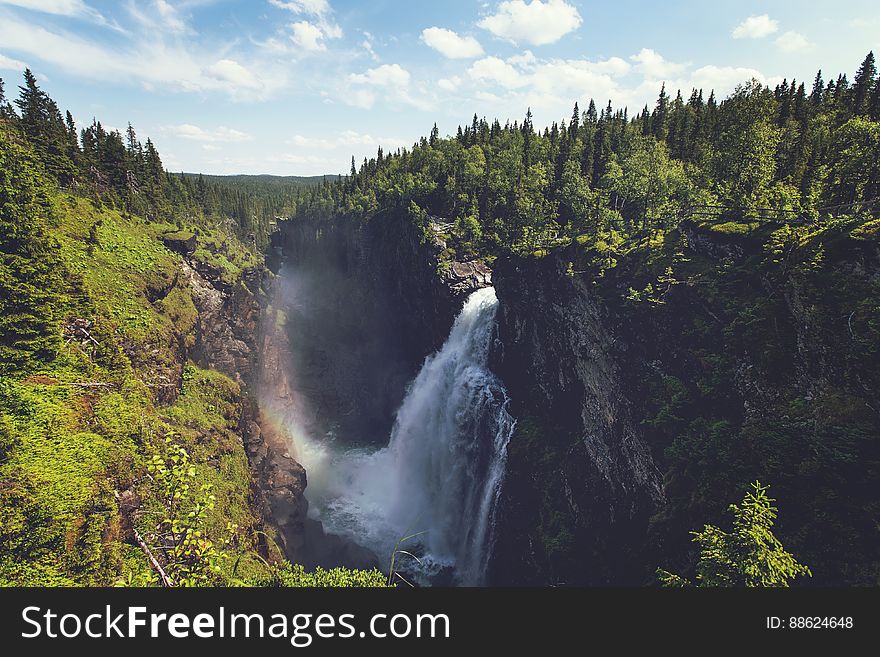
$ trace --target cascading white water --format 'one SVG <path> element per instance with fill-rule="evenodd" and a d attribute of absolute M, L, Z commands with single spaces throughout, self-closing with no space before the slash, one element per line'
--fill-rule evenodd
<path fill-rule="evenodd" d="M 354 450 L 336 456 L 311 444 L 299 450 L 309 475 L 308 496 L 327 532 L 345 535 L 373 550 L 383 560 L 389 559 L 398 540 L 409 534 L 425 533 L 400 547 L 411 551 L 413 543 L 420 543 L 424 582 L 445 568 L 453 567 L 455 581 L 462 585 L 479 585 L 483 580 L 492 539 L 495 510 L 505 468 L 507 445 L 515 424 L 509 413 L 506 391 L 487 366 L 493 324 L 498 302 L 493 288 L 475 291 L 468 299 L 441 350 L 427 358 L 400 407 L 388 446 L 378 451 Z"/>

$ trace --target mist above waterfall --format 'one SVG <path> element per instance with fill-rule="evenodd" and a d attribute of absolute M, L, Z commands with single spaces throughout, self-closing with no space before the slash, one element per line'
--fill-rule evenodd
<path fill-rule="evenodd" d="M 474 292 L 467 301 L 441 350 L 428 357 L 410 386 L 396 418 L 387 447 L 377 450 L 367 448 L 340 450 L 324 441 L 303 437 L 297 446 L 297 454 L 310 475 L 307 495 L 314 511 L 328 532 L 343 535 L 372 550 L 387 564 L 399 538 L 419 532 L 418 538 L 402 547 L 420 553 L 421 567 L 411 561 L 405 565 L 426 582 L 439 573 L 451 569 L 455 583 L 475 586 L 482 582 L 490 546 L 495 507 L 503 478 L 507 445 L 514 426 L 504 388 L 486 366 L 497 303 L 492 287 Z"/>

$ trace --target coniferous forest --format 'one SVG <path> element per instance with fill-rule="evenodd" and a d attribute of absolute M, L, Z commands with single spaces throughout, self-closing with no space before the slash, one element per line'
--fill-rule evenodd
<path fill-rule="evenodd" d="M 395 586 L 412 577 L 392 556 L 308 545 L 304 469 L 291 459 L 262 395 L 271 337 L 291 314 L 272 293 L 284 274 L 276 259 L 350 230 L 371 247 L 333 257 L 359 286 L 416 262 L 389 293 L 403 293 L 426 275 L 424 318 L 440 307 L 426 290 L 468 268 L 490 268 L 500 304 L 487 365 L 504 385 L 514 426 L 507 437 L 493 538 L 482 585 L 876 586 L 880 580 L 880 80 L 873 52 L 852 72 L 819 71 L 813 80 L 786 80 L 772 88 L 747 80 L 726 98 L 709 89 L 661 89 L 653 107 L 623 108 L 606 99 L 580 99 L 566 119 L 537 127 L 528 108 L 513 123 L 475 115 L 450 136 L 434 128 L 415 144 L 351 164 L 349 173 L 311 179 L 183 174 L 167 172 L 155 144 L 129 125 L 124 133 L 76 123 L 26 69 L 19 86 L 0 79 L 0 584 L 14 586 Z M 451 320 L 430 326 L 442 338 L 423 338 L 404 320 L 408 382 L 450 331 Z M 359 274 L 372 257 L 385 257 L 383 274 Z M 432 583 L 453 584 L 455 575 L 441 572 Z"/>

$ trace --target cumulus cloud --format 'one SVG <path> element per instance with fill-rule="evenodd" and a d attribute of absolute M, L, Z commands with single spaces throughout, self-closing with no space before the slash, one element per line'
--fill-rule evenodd
<path fill-rule="evenodd" d="M 195 125 L 189 124 L 179 124 L 181 125 L 165 126 L 161 128 L 163 132 L 179 138 L 211 144 L 220 143 L 231 143 L 248 141 L 252 139 L 251 135 L 245 132 L 223 126 L 220 126 L 212 130 L 207 130 Z"/>
<path fill-rule="evenodd" d="M 506 58 L 507 63 L 517 66 L 527 68 L 533 65 L 537 60 L 536 56 L 529 50 L 523 51 L 523 53 Z"/>
<path fill-rule="evenodd" d="M 477 24 L 482 28 L 501 38 L 517 43 L 525 42 L 534 45 L 544 45 L 556 42 L 567 34 L 577 29 L 582 23 L 582 19 L 577 9 L 564 0 L 532 0 L 528 2 L 521 0 L 507 0 L 499 4 L 494 14 L 486 16 Z"/>
<path fill-rule="evenodd" d="M 350 81 L 355 83 L 387 87 L 408 87 L 411 77 L 409 72 L 397 64 L 387 64 L 374 68 L 370 69 L 361 74 L 351 74 L 349 77 Z"/>
<path fill-rule="evenodd" d="M 323 39 L 340 39 L 343 35 L 343 31 L 333 17 L 333 10 L 327 0 L 269 0 L 270 4 L 278 8 L 289 11 L 296 15 L 305 16 L 311 18 L 313 22 L 302 22 L 294 23 L 290 26 L 294 31 L 292 37 L 294 42 L 298 44 L 297 37 L 306 39 L 306 43 L 315 44 L 314 30 L 319 30 Z M 322 47 L 309 50 L 324 50 Z M 310 25 L 309 29 L 303 26 Z"/>
<path fill-rule="evenodd" d="M 444 78 L 439 80 L 437 84 L 440 89 L 451 92 L 457 90 L 461 84 L 462 81 L 460 77 L 456 76 L 452 76 L 451 78 Z"/>
<path fill-rule="evenodd" d="M 684 64 L 674 63 L 667 60 L 661 55 L 652 49 L 644 48 L 638 53 L 630 57 L 636 64 L 637 69 L 647 78 L 658 79 L 664 78 L 679 74 L 686 68 Z"/>
<path fill-rule="evenodd" d="M 318 26 L 306 21 L 302 21 L 290 24 L 291 32 L 291 39 L 296 46 L 301 49 L 310 52 L 317 52 L 327 50 L 324 41 L 324 34 Z"/>
<path fill-rule="evenodd" d="M 475 38 L 470 36 L 462 37 L 455 32 L 444 28 L 430 27 L 422 31 L 421 39 L 428 46 L 450 59 L 465 59 L 478 57 L 483 54 L 483 49 L 480 44 Z"/>
<path fill-rule="evenodd" d="M 767 14 L 750 16 L 734 28 L 732 34 L 734 39 L 757 39 L 766 37 L 778 31 L 779 27 L 778 21 L 772 18 Z"/>
<path fill-rule="evenodd" d="M 409 72 L 398 64 L 385 64 L 360 73 L 350 74 L 347 79 L 347 84 L 341 91 L 341 98 L 346 104 L 365 109 L 371 109 L 380 97 L 391 104 L 391 106 L 403 104 L 425 110 L 433 107 L 428 98 L 428 93 L 423 85 L 417 85 L 417 93 L 413 93 L 411 89 L 411 76 Z"/>
<path fill-rule="evenodd" d="M 468 70 L 468 75 L 473 79 L 480 82 L 494 83 L 509 89 L 519 88 L 529 83 L 526 77 L 514 66 L 497 57 L 491 56 L 474 62 Z"/>
<path fill-rule="evenodd" d="M 631 71 L 632 65 L 618 57 L 601 60 L 553 59 L 540 61 L 531 52 L 521 55 L 512 57 L 505 61 L 495 57 L 487 57 L 477 61 L 467 71 L 470 79 L 481 84 L 480 92 L 487 94 L 493 93 L 485 86 L 494 85 L 508 91 L 517 90 L 525 94 L 534 94 L 544 98 L 535 98 L 535 105 L 560 101 L 566 104 L 580 98 L 591 95 L 602 99 L 618 90 L 618 79 Z"/>
<path fill-rule="evenodd" d="M 784 52 L 789 53 L 793 53 L 807 49 L 810 45 L 809 41 L 802 35 L 793 31 L 787 31 L 778 37 L 775 42 L 778 47 Z"/>

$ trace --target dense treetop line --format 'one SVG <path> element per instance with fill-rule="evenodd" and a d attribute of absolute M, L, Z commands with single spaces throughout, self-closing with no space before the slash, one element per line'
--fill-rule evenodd
<path fill-rule="evenodd" d="M 353 159 L 349 177 L 310 191 L 297 209 L 299 217 L 368 217 L 385 210 L 406 209 L 418 217 L 441 216 L 455 222 L 456 247 L 464 254 L 495 254 L 506 249 L 531 253 L 539 243 L 561 236 L 616 239 L 652 226 L 667 226 L 686 213 L 711 208 L 710 212 L 778 219 L 808 220 L 843 212 L 875 200 L 880 184 L 880 87 L 873 53 L 867 54 L 851 84 L 845 74 L 826 82 L 821 71 L 810 85 L 792 79 L 770 89 L 753 80 L 738 87 L 731 96 L 719 102 L 712 90 L 693 89 L 688 96 L 679 91 L 672 97 L 664 86 L 653 110 L 646 107 L 634 116 L 610 103 L 600 110 L 592 99 L 585 112 L 576 104 L 570 120 L 536 131 L 530 111 L 521 123 L 491 123 L 476 116 L 452 138 L 440 138 L 437 128 L 410 149 L 378 154 L 357 168 Z"/>
<path fill-rule="evenodd" d="M 263 248 L 274 217 L 292 213 L 300 187 L 318 182 L 312 178 L 252 177 L 228 177 L 176 174 L 168 173 L 152 140 L 140 141 L 134 128 L 129 124 L 124 134 L 115 130 L 108 130 L 97 120 L 78 130 L 70 111 L 62 114 L 56 102 L 38 86 L 36 78 L 30 70 L 25 70 L 23 85 L 18 88 L 18 97 L 11 102 L 5 99 L 3 80 L 0 78 L 0 119 L 15 130 L 34 150 L 47 173 L 63 188 L 151 220 L 190 225 L 228 224 L 244 240 Z"/>

